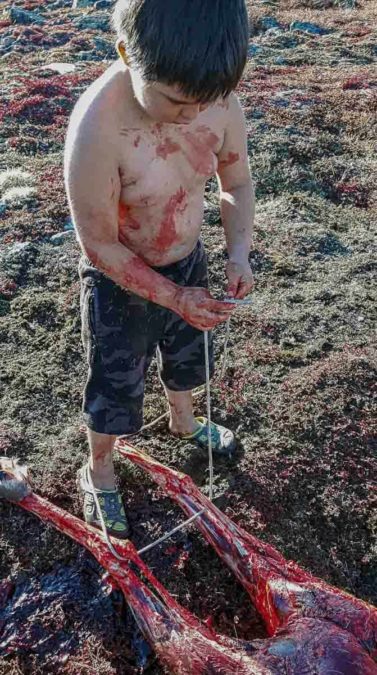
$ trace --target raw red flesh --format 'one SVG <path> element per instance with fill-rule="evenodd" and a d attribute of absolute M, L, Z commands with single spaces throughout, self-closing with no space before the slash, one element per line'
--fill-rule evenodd
<path fill-rule="evenodd" d="M 189 517 L 204 508 L 206 512 L 194 521 L 207 540 L 231 569 L 248 592 L 256 608 L 262 616 L 270 635 L 274 635 L 277 629 L 283 627 L 294 617 L 312 617 L 327 621 L 353 634 L 374 658 L 377 653 L 377 610 L 372 606 L 339 589 L 329 585 L 305 571 L 292 561 L 287 561 L 277 550 L 254 537 L 235 524 L 207 499 L 194 483 L 190 477 L 162 465 L 147 455 L 137 450 L 124 441 L 118 441 L 117 448 L 120 453 L 148 472 L 154 479 L 182 508 Z"/>
<path fill-rule="evenodd" d="M 255 669 L 253 662 L 240 647 L 240 643 L 227 638 L 218 637 L 213 631 L 177 603 L 152 574 L 139 556 L 131 542 L 121 542 L 116 539 L 111 539 L 113 544 L 119 554 L 127 558 L 126 562 L 120 562 L 113 556 L 103 538 L 102 534 L 79 519 L 33 493 L 18 502 L 26 510 L 36 515 L 44 521 L 52 523 L 56 528 L 89 550 L 99 562 L 109 573 L 123 593 L 135 616 L 140 628 L 155 650 L 162 664 L 166 666 L 169 673 L 176 673 L 180 675 L 192 675 L 208 672 L 236 672 L 245 675 L 269 672 L 262 669 Z"/>
<path fill-rule="evenodd" d="M 180 675 L 193 675 L 237 673 L 241 675 L 276 675 L 290 673 L 294 675 L 327 675 L 332 672 L 342 675 L 376 675 L 377 668 L 361 643 L 349 632 L 321 617 L 301 617 L 298 611 L 284 613 L 283 627 L 278 629 L 273 638 L 246 643 L 218 635 L 177 603 L 152 574 L 131 543 L 112 539 L 117 552 L 127 559 L 122 563 L 112 555 L 101 533 L 43 498 L 32 493 L 17 502 L 21 506 L 54 526 L 88 549 L 108 572 L 113 582 L 122 590 L 145 636 L 150 642 L 168 673 Z M 196 492 L 203 497 L 188 477 L 164 467 L 145 455 L 129 447 L 120 451 L 148 470 L 176 499 L 180 494 L 186 512 L 196 511 Z M 229 534 L 224 527 L 223 517 L 238 547 L 240 557 L 244 557 L 241 547 L 241 536 L 250 537 L 208 503 L 208 514 L 202 523 L 203 532 L 229 564 L 231 552 L 227 540 Z M 260 549 L 253 556 L 272 560 L 274 569 L 271 577 L 275 579 L 277 560 L 284 560 L 274 549 L 259 543 Z M 366 606 L 362 602 L 343 594 L 360 605 L 360 613 Z M 275 598 L 266 585 L 266 600 Z M 223 533 L 221 541 L 217 541 L 217 527 Z M 269 561 L 262 568 L 265 579 Z M 258 574 L 258 567 L 253 575 L 255 585 Z M 219 513 L 221 518 L 219 523 L 214 523 Z M 226 543 L 226 557 L 222 551 Z"/>

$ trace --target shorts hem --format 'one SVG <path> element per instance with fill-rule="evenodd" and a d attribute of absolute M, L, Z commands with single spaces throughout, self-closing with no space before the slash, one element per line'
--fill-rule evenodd
<path fill-rule="evenodd" d="M 143 428 L 143 424 L 142 424 L 136 428 L 133 428 L 120 431 L 118 430 L 99 429 L 92 421 L 88 422 L 88 421 L 84 416 L 84 421 L 87 428 L 94 432 L 99 434 L 119 436 L 135 434 L 139 432 Z"/>
<path fill-rule="evenodd" d="M 160 377 L 161 381 L 170 391 L 174 391 L 178 392 L 183 391 L 191 391 L 197 388 L 206 384 L 206 378 L 205 373 L 203 377 L 193 383 L 178 385 L 171 382 L 167 382 Z M 212 380 L 215 374 L 215 368 L 214 366 L 210 368 L 210 380 Z"/>

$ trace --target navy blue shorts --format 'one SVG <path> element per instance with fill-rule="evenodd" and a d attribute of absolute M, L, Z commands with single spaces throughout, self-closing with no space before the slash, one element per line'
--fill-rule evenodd
<path fill-rule="evenodd" d="M 153 356 L 157 353 L 157 361 L 160 378 L 167 388 L 174 391 L 192 390 L 205 382 L 204 333 L 190 325 L 174 312 L 145 299 L 121 287 L 94 267 L 86 257 L 82 256 L 79 263 L 81 320 L 82 324 L 82 341 L 89 369 L 83 396 L 83 414 L 86 425 L 95 432 L 112 435 L 121 435 L 138 431 L 143 424 L 143 406 L 145 377 Z M 164 267 L 153 267 L 157 272 L 181 286 L 208 288 L 207 259 L 201 240 L 185 259 Z M 214 369 L 212 336 L 210 332 L 209 339 L 211 376 Z"/>

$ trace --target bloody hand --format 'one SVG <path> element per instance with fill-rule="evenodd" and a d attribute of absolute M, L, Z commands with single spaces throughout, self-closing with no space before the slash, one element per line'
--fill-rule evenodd
<path fill-rule="evenodd" d="M 226 268 L 226 273 L 228 280 L 227 295 L 237 299 L 243 299 L 252 289 L 254 285 L 254 278 L 248 261 L 242 262 L 228 260 Z"/>
<path fill-rule="evenodd" d="M 209 330 L 213 328 L 218 324 L 227 320 L 234 309 L 232 305 L 213 299 L 208 290 L 196 286 L 191 288 L 180 288 L 177 293 L 174 311 L 180 315 L 186 322 L 200 330 Z"/>

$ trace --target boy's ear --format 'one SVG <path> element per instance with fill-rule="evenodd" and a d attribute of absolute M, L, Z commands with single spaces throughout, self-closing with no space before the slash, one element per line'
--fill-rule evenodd
<path fill-rule="evenodd" d="M 119 37 L 116 41 L 116 49 L 119 55 L 123 60 L 126 65 L 128 65 L 128 59 L 127 55 L 123 38 Z"/>

